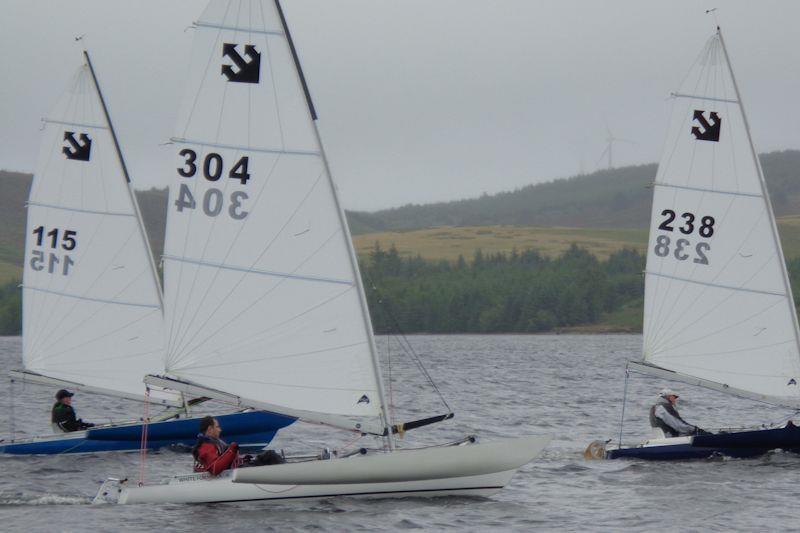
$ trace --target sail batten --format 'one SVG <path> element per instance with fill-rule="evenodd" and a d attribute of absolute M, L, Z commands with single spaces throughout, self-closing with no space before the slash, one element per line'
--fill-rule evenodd
<path fill-rule="evenodd" d="M 705 382 L 718 383 L 757 395 L 779 398 L 792 402 L 800 397 L 800 348 L 791 292 L 772 210 L 741 102 L 720 33 L 712 37 L 675 96 L 669 133 L 655 182 L 646 269 L 643 362 Z"/>

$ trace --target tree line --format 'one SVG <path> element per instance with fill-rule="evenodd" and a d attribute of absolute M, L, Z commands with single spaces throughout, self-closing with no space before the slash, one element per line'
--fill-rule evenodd
<path fill-rule="evenodd" d="M 361 266 L 373 325 L 376 332 L 482 333 L 545 332 L 565 327 L 597 323 L 604 313 L 612 312 L 643 295 L 644 257 L 635 250 L 623 248 L 603 262 L 586 250 L 574 245 L 557 258 L 549 258 L 532 249 L 508 253 L 484 254 L 479 250 L 469 262 L 461 256 L 455 263 L 427 261 L 418 256 L 403 259 L 394 247 L 384 250 L 377 244 Z"/>
<path fill-rule="evenodd" d="M 644 290 L 642 273 L 646 258 L 634 249 L 621 249 L 602 261 L 583 248 L 573 245 L 559 257 L 549 258 L 532 249 L 507 253 L 484 254 L 479 249 L 469 261 L 462 256 L 455 262 L 426 260 L 419 256 L 403 258 L 394 247 L 384 250 L 376 243 L 370 254 L 361 260 L 360 266 L 375 333 L 530 333 L 555 331 L 561 328 L 597 324 L 605 314 L 614 312 L 627 305 L 640 305 Z M 21 331 L 21 290 L 17 281 L 0 285 L 0 335 L 19 335 Z M 792 287 L 800 287 L 800 257 L 787 262 Z M 795 305 L 800 304 L 800 294 L 795 290 Z"/>

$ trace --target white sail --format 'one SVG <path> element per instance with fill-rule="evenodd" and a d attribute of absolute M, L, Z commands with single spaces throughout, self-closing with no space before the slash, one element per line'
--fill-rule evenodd
<path fill-rule="evenodd" d="M 286 412 L 303 411 L 355 417 L 378 417 L 381 412 L 380 386 L 372 351 L 372 339 L 347 230 L 313 123 L 315 116 L 277 4 L 270 0 L 212 1 L 196 24 L 192 58 L 174 146 L 176 161 L 170 172 L 170 195 L 164 259 L 167 372 L 178 379 L 236 395 L 257 405 L 286 406 Z"/>
<path fill-rule="evenodd" d="M 720 33 L 711 38 L 677 93 L 673 94 L 674 104 L 670 129 L 656 178 L 647 259 L 644 322 L 644 363 L 770 398 L 785 398 L 789 404 L 800 397 L 800 354 L 794 306 L 777 231 L 758 159 L 749 136 L 747 121 Z"/>
<path fill-rule="evenodd" d="M 70 87 L 44 122 L 41 149 L 29 197 L 25 261 L 23 279 L 23 364 L 27 371 L 78 385 L 85 389 L 141 399 L 145 397 L 144 375 L 163 368 L 163 320 L 160 293 L 149 250 L 132 193 L 89 64 L 84 64 L 73 77 Z M 150 400 L 176 404 L 178 398 L 173 393 L 155 392 Z"/>

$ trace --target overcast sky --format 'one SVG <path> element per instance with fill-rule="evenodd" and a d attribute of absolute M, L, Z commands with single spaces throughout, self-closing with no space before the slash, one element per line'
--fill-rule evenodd
<path fill-rule="evenodd" d="M 800 2 L 789 0 L 663 0 L 282 0 L 317 109 L 320 129 L 345 208 L 365 210 L 478 196 L 605 167 L 606 123 L 615 136 L 636 141 L 614 146 L 614 165 L 654 162 L 659 158 L 667 125 L 669 92 L 676 88 L 714 28 L 714 19 L 703 12 L 713 6 L 722 26 L 759 152 L 800 147 Z M 3 0 L 0 22 L 0 168 L 33 172 L 38 147 L 40 122 L 65 88 L 81 57 L 72 37 L 85 34 L 136 188 L 165 187 L 172 176 L 173 154 L 159 145 L 172 136 L 193 34 L 189 27 L 206 5 L 201 0 L 51 0 Z"/>

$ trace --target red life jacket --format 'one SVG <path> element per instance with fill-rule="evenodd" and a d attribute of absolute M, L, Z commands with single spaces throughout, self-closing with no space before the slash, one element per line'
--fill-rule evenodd
<path fill-rule="evenodd" d="M 199 442 L 195 449 L 195 457 L 194 472 L 209 472 L 215 477 L 228 468 L 235 468 L 241 464 L 238 453 L 238 449 L 229 447 L 223 447 L 224 443 L 218 440 L 214 441 L 206 438 Z"/>

